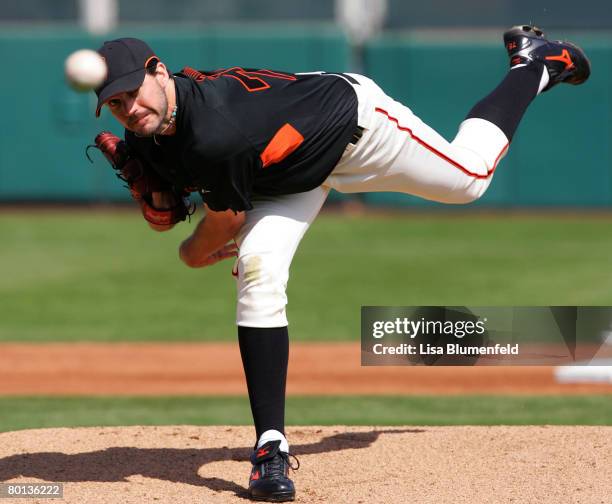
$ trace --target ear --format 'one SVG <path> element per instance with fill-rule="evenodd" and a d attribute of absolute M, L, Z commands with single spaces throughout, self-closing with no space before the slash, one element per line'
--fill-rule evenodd
<path fill-rule="evenodd" d="M 163 88 L 164 88 L 170 79 L 168 70 L 166 66 L 162 62 L 158 62 L 156 68 L 155 77 Z"/>

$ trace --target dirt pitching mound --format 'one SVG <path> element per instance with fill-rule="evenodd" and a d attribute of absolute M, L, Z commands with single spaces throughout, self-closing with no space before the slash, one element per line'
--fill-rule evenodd
<path fill-rule="evenodd" d="M 287 430 L 292 448 L 302 467 L 292 475 L 298 491 L 297 502 L 354 503 L 388 503 L 407 502 L 430 503 L 518 502 L 559 503 L 605 503 L 612 494 L 612 427 L 347 427 L 294 427 Z M 179 503 L 224 503 L 247 502 L 245 488 L 251 466 L 247 460 L 253 440 L 251 427 L 215 427 L 171 426 L 167 427 L 82 428 L 47 429 L 0 433 L 0 480 L 7 482 L 64 482 L 64 500 L 7 498 L 7 502 L 25 502 L 86 504 Z"/>

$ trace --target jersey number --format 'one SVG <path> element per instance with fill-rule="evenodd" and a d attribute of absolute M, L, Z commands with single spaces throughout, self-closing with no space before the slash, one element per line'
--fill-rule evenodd
<path fill-rule="evenodd" d="M 268 81 L 272 79 L 278 79 L 292 81 L 298 80 L 294 75 L 276 72 L 268 70 L 246 70 L 239 67 L 235 67 L 215 73 L 211 75 L 207 75 L 206 78 L 215 79 L 223 77 L 237 79 L 247 91 L 252 92 L 262 91 L 270 88 L 271 86 Z"/>

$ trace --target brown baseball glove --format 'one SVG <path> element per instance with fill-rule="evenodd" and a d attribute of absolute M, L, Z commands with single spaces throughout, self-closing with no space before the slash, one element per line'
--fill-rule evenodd
<path fill-rule="evenodd" d="M 186 198 L 188 193 L 175 191 L 170 184 L 166 181 L 151 167 L 131 152 L 127 144 L 111 132 L 103 131 L 95 137 L 95 145 L 89 146 L 98 148 L 104 155 L 116 172 L 117 177 L 124 181 L 129 189 L 133 199 L 139 203 L 144 217 L 147 221 L 155 226 L 168 227 L 184 220 L 193 213 L 193 208 Z M 156 207 L 154 202 L 164 201 L 164 207 Z"/>

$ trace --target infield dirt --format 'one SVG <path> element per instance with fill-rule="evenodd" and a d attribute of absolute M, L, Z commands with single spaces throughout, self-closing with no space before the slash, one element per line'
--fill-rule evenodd
<path fill-rule="evenodd" d="M 607 503 L 612 493 L 612 427 L 294 427 L 287 430 L 292 449 L 302 465 L 292 476 L 298 490 L 297 503 L 465 503 L 484 502 L 507 503 Z M 11 482 L 64 482 L 64 502 L 69 504 L 220 503 L 247 502 L 245 487 L 251 465 L 247 460 L 253 440 L 252 427 L 220 427 L 171 426 L 159 427 L 53 429 L 0 433 L 0 480 Z M 10 499 L 6 502 L 36 503 L 52 502 L 46 499 Z"/>
<path fill-rule="evenodd" d="M 185 395 L 247 395 L 238 345 L 231 343 L 1 343 L 0 348 L 0 394 L 5 395 Z M 360 345 L 356 343 L 296 343 L 291 345 L 287 390 L 289 394 L 312 395 L 349 395 L 370 394 L 377 395 L 410 394 L 545 394 L 564 395 L 587 394 L 612 394 L 612 383 L 592 383 L 560 384 L 556 380 L 551 366 L 401 367 L 361 367 L 360 362 Z"/>

